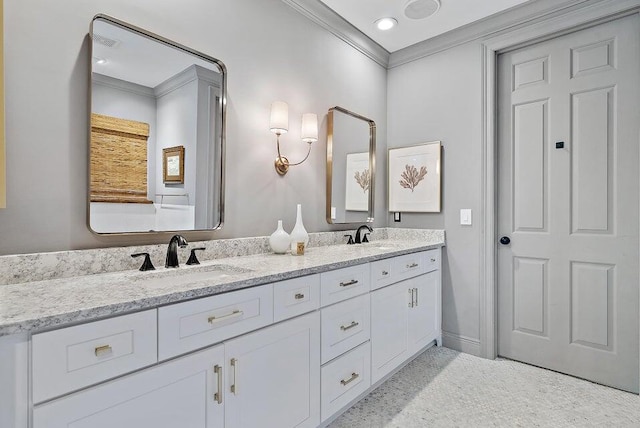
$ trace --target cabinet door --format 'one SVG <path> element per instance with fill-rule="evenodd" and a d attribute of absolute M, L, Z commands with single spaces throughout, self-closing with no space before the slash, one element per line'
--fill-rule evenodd
<path fill-rule="evenodd" d="M 440 323 L 439 302 L 440 297 L 439 286 L 439 271 L 434 271 L 427 274 L 411 279 L 411 286 L 414 290 L 413 305 L 408 308 L 408 324 L 409 346 L 409 354 L 411 355 L 420 350 L 430 342 L 439 336 Z"/>
<path fill-rule="evenodd" d="M 254 427 L 268 428 L 317 427 L 320 422 L 320 323 L 319 312 L 314 312 L 238 338 L 225 343 L 226 357 L 227 383 L 225 411 L 225 428 Z"/>
<path fill-rule="evenodd" d="M 221 345 L 216 347 L 165 363 L 143 371 L 34 407 L 33 428 L 138 428 L 142 427 L 165 428 L 217 428 L 223 426 L 224 418 L 223 404 L 219 404 L 214 394 L 219 393 L 218 384 L 224 389 L 222 373 L 213 367 L 224 367 L 224 347 Z"/>
<path fill-rule="evenodd" d="M 412 283 L 408 280 L 371 292 L 371 337 L 372 359 L 372 384 L 378 381 L 404 361 L 409 355 L 408 330 L 408 307 L 411 302 L 411 293 Z"/>

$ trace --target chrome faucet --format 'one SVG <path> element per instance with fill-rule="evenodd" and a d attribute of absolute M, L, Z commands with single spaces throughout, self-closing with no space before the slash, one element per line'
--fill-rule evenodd
<path fill-rule="evenodd" d="M 174 235 L 171 239 L 169 243 L 166 258 L 165 264 L 165 268 L 175 268 L 179 267 L 179 263 L 177 251 L 178 246 L 182 248 L 187 247 L 188 243 L 184 237 L 180 235 Z"/>
<path fill-rule="evenodd" d="M 366 229 L 371 233 L 373 230 L 370 226 L 366 225 L 361 225 L 357 230 L 355 234 L 355 241 L 353 241 L 357 244 L 364 243 L 368 242 L 367 235 L 368 233 L 365 233 L 363 238 L 361 238 L 361 230 Z"/>

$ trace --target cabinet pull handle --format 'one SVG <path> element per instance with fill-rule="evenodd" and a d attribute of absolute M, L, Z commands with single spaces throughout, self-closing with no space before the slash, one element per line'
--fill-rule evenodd
<path fill-rule="evenodd" d="M 222 404 L 222 393 L 223 395 L 222 386 L 222 382 L 223 378 L 222 373 L 222 367 L 219 365 L 215 365 L 214 368 L 214 372 L 217 376 L 217 391 L 214 395 L 214 399 L 218 404 Z"/>
<path fill-rule="evenodd" d="M 418 304 L 418 289 L 416 288 L 414 288 L 415 292 L 415 305 L 417 308 Z"/>
<path fill-rule="evenodd" d="M 230 363 L 233 368 L 233 383 L 230 388 L 231 392 L 235 395 L 238 395 L 238 388 L 237 383 L 239 367 L 238 359 L 234 358 L 232 358 L 230 362 Z"/>
<path fill-rule="evenodd" d="M 345 287 L 359 283 L 358 282 L 358 280 L 350 280 L 352 281 L 344 282 L 340 282 L 340 287 Z"/>
<path fill-rule="evenodd" d="M 409 308 L 413 308 L 414 306 L 414 293 L 413 288 L 409 289 L 408 290 L 409 294 L 410 292 L 411 298 L 411 302 L 407 304 Z"/>
<path fill-rule="evenodd" d="M 346 331 L 359 325 L 359 323 L 355 321 L 352 321 L 351 324 L 350 324 L 346 326 L 342 325 L 340 328 L 342 331 Z"/>
<path fill-rule="evenodd" d="M 226 315 L 220 316 L 210 316 L 208 319 L 208 323 L 213 324 L 222 320 L 227 319 L 239 317 L 243 315 L 243 311 L 238 310 L 234 310 L 232 313 Z"/>
<path fill-rule="evenodd" d="M 386 276 L 390 273 L 387 271 L 383 270 L 382 273 L 383 276 Z"/>
<path fill-rule="evenodd" d="M 434 258 L 429 259 L 432 261 L 430 262 L 436 262 L 436 259 Z"/>
<path fill-rule="evenodd" d="M 302 299 L 306 296 L 305 295 L 301 293 L 297 293 L 296 295 L 295 293 L 295 299 L 298 300 Z"/>
<path fill-rule="evenodd" d="M 103 355 L 112 353 L 112 347 L 109 345 L 102 345 L 104 346 L 99 346 L 94 348 L 94 353 L 96 357 L 99 357 Z"/>
<path fill-rule="evenodd" d="M 417 263 L 410 263 L 412 264 L 408 264 L 406 267 L 409 269 L 411 269 L 419 266 L 418 265 Z"/>
<path fill-rule="evenodd" d="M 341 380 L 340 383 L 344 386 L 345 386 L 350 383 L 356 379 L 361 375 L 357 374 L 359 373 L 353 372 L 350 378 Z"/>

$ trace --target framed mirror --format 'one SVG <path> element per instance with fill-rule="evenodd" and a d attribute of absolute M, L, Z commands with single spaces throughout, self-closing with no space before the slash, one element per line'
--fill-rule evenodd
<path fill-rule="evenodd" d="M 221 61 L 106 15 L 97 15 L 91 23 L 91 101 L 88 224 L 93 232 L 100 234 L 144 233 L 170 231 L 210 230 L 222 227 L 224 204 L 224 161 L 226 69 Z"/>
<path fill-rule="evenodd" d="M 374 121 L 344 108 L 337 106 L 328 110 L 327 125 L 327 181 L 326 186 L 327 192 L 326 215 L 327 222 L 331 224 L 340 224 L 373 222 L 374 218 L 375 151 L 376 145 L 376 126 Z"/>

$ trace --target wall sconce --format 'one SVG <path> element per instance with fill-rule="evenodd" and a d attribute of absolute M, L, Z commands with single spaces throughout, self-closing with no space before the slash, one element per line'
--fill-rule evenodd
<path fill-rule="evenodd" d="M 279 141 L 280 135 L 284 134 L 288 132 L 288 107 L 287 103 L 280 101 L 272 102 L 271 108 L 270 125 L 271 132 L 275 133 L 277 137 L 277 149 L 278 157 L 274 160 L 275 168 L 279 175 L 285 175 L 288 171 L 289 167 L 302 164 L 309 156 L 312 143 L 318 140 L 318 132 L 317 115 L 312 113 L 306 113 L 302 115 L 301 139 L 309 145 L 307 154 L 302 161 L 295 163 L 290 163 L 288 159 L 281 155 Z"/>

